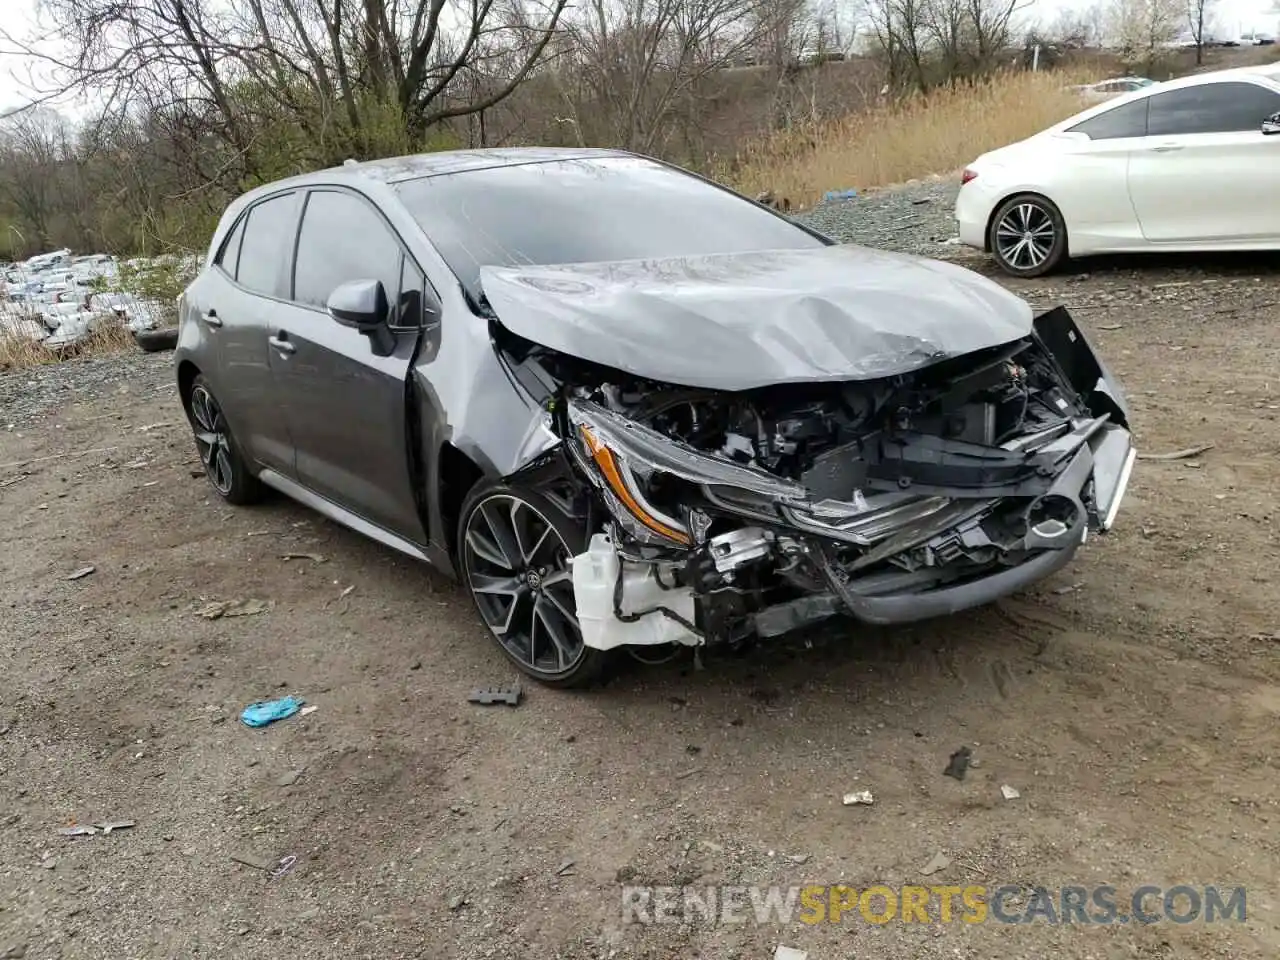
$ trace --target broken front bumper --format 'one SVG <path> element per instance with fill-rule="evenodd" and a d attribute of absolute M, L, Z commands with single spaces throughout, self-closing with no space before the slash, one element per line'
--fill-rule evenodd
<path fill-rule="evenodd" d="M 751 632 L 766 639 L 841 613 L 870 624 L 903 624 L 943 616 L 990 603 L 1028 587 L 1068 565 L 1091 531 L 1110 530 L 1125 494 L 1135 459 L 1127 430 L 1098 418 L 1072 433 L 1087 434 L 1049 489 L 1025 510 L 1025 529 L 1015 549 L 986 564 L 965 564 L 958 550 L 984 546 L 983 520 L 1005 507 L 1004 501 L 955 501 L 899 529 L 850 563 L 838 555 L 849 539 L 815 536 L 800 527 L 787 531 L 752 526 L 711 538 L 706 545 L 716 570 L 732 579 L 735 570 L 768 556 L 804 556 L 821 575 L 826 587 L 752 612 Z M 574 585 L 585 643 L 594 648 L 671 643 L 696 645 L 708 642 L 706 596 L 677 583 L 679 563 L 621 557 L 608 537 L 596 535 L 588 551 L 574 559 Z M 927 559 L 915 570 L 884 564 L 869 572 L 865 568 L 909 554 Z"/>
<path fill-rule="evenodd" d="M 594 480 L 616 525 L 616 539 L 632 541 L 624 556 L 609 538 L 598 535 L 574 564 L 574 582 L 585 643 L 596 648 L 661 643 L 698 644 L 725 637 L 715 606 L 762 566 L 787 579 L 793 590 L 741 613 L 751 632 L 768 638 L 839 613 L 873 624 L 898 624 L 928 619 L 983 605 L 1023 589 L 1065 567 L 1090 534 L 1110 530 L 1124 498 L 1135 459 L 1124 395 L 1065 310 L 1056 310 L 1036 320 L 1037 336 L 1060 368 L 1060 378 L 1084 400 L 1089 413 L 986 450 L 975 469 L 991 470 L 992 482 L 966 488 L 928 484 L 930 456 L 945 456 L 928 436 L 907 437 L 895 447 L 917 472 L 909 488 L 845 502 L 814 499 L 804 487 L 680 447 L 651 430 L 590 404 L 571 405 L 570 419 L 585 438 L 577 463 Z M 701 497 L 723 515 L 737 515 L 743 527 L 711 536 L 696 507 L 680 518 L 647 504 L 634 466 L 673 475 L 696 486 Z M 1018 454 L 1034 470 L 1001 475 L 1002 456 Z"/>

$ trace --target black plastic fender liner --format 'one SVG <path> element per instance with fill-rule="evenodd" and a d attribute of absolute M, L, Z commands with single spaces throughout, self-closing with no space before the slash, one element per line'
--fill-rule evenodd
<path fill-rule="evenodd" d="M 1036 335 L 1063 373 L 1067 380 L 1097 417 L 1110 412 L 1111 422 L 1128 427 L 1130 413 L 1126 398 L 1118 383 L 1065 307 L 1058 306 L 1036 317 L 1033 324 Z"/>

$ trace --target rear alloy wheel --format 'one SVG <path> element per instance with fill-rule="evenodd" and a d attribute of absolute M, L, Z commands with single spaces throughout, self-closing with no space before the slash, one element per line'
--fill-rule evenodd
<path fill-rule="evenodd" d="M 585 685 L 596 677 L 605 659 L 605 652 L 584 646 L 577 617 L 570 558 L 583 551 L 585 533 L 544 497 L 503 485 L 494 485 L 474 490 L 463 507 L 458 536 L 459 569 L 484 623 L 504 653 L 524 673 L 548 685 L 566 687 Z"/>
<path fill-rule="evenodd" d="M 1004 272 L 1017 277 L 1030 278 L 1044 275 L 1056 268 L 1065 257 L 1067 246 L 1065 223 L 1058 209 L 1047 199 L 1034 195 L 1020 195 L 1009 199 L 998 210 L 992 220 L 989 239 L 989 245 L 997 263 Z"/>
<path fill-rule="evenodd" d="M 251 475 L 233 440 L 230 429 L 224 414 L 203 376 L 198 376 L 193 383 L 188 402 L 188 413 L 192 426 L 196 446 L 208 480 L 218 494 L 232 504 L 241 505 L 252 503 L 260 498 L 261 488 L 259 481 Z"/>

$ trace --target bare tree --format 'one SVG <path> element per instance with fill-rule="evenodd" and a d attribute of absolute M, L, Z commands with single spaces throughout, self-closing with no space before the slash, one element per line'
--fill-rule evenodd
<path fill-rule="evenodd" d="M 1196 64 L 1200 66 L 1203 62 L 1203 52 L 1206 41 L 1212 29 L 1214 0 L 1187 0 L 1186 17 L 1191 36 L 1195 43 L 1196 49 Z"/>
<path fill-rule="evenodd" d="M 1165 46 L 1177 36 L 1183 17 L 1183 11 L 1178 0 L 1113 0 L 1109 13 L 1109 32 L 1130 64 L 1149 72 Z"/>
<path fill-rule="evenodd" d="M 581 142 L 603 142 L 646 153 L 655 152 L 671 132 L 668 122 L 677 110 L 694 111 L 701 83 L 730 65 L 752 47 L 762 22 L 758 0 L 589 0 L 582 15 L 566 23 L 572 41 L 562 62 L 559 83 Z"/>
<path fill-rule="evenodd" d="M 1042 35 L 1051 41 L 1069 48 L 1086 49 L 1098 47 L 1102 44 L 1105 32 L 1106 12 L 1100 2 L 1083 7 L 1061 9 L 1043 30 Z"/>
<path fill-rule="evenodd" d="M 52 221 L 57 211 L 58 191 L 57 177 L 68 158 L 68 135 L 66 122 L 59 114 L 47 109 L 39 108 L 14 113 L 0 120 L 0 165 L 4 173 L 0 178 L 0 196 L 7 201 L 22 221 L 28 241 L 42 248 L 50 243 Z"/>
<path fill-rule="evenodd" d="M 881 54 L 886 60 L 891 87 L 909 86 L 922 91 L 960 77 L 984 73 L 994 68 L 1012 41 L 1012 19 L 1020 7 L 1019 0 L 871 0 L 868 10 L 869 20 Z"/>
<path fill-rule="evenodd" d="M 45 0 L 44 9 L 56 25 L 53 39 L 39 48 L 7 35 L 7 45 L 54 65 L 66 87 L 104 91 L 109 104 L 133 103 L 144 93 L 153 100 L 166 95 L 170 106 L 217 118 L 225 147 L 246 159 L 240 174 L 255 174 L 252 146 L 263 130 L 264 114 L 298 124 L 321 159 L 374 150 L 384 121 L 413 141 L 435 124 L 487 109 L 511 94 L 539 61 L 556 30 L 568 0 Z M 71 50 L 65 58 L 49 53 L 50 48 Z"/>

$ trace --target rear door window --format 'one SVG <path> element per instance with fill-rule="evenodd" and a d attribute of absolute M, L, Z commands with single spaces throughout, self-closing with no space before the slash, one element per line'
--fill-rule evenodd
<path fill-rule="evenodd" d="M 286 296 L 287 272 L 285 268 L 290 258 L 296 227 L 297 193 L 289 193 L 273 197 L 256 204 L 249 211 L 240 248 L 237 282 L 254 293 L 279 298 Z"/>
<path fill-rule="evenodd" d="M 1256 84 L 1243 82 L 1206 83 L 1151 96 L 1149 131 L 1152 136 L 1252 131 L 1257 132 L 1265 118 L 1280 110 L 1280 94 Z"/>

